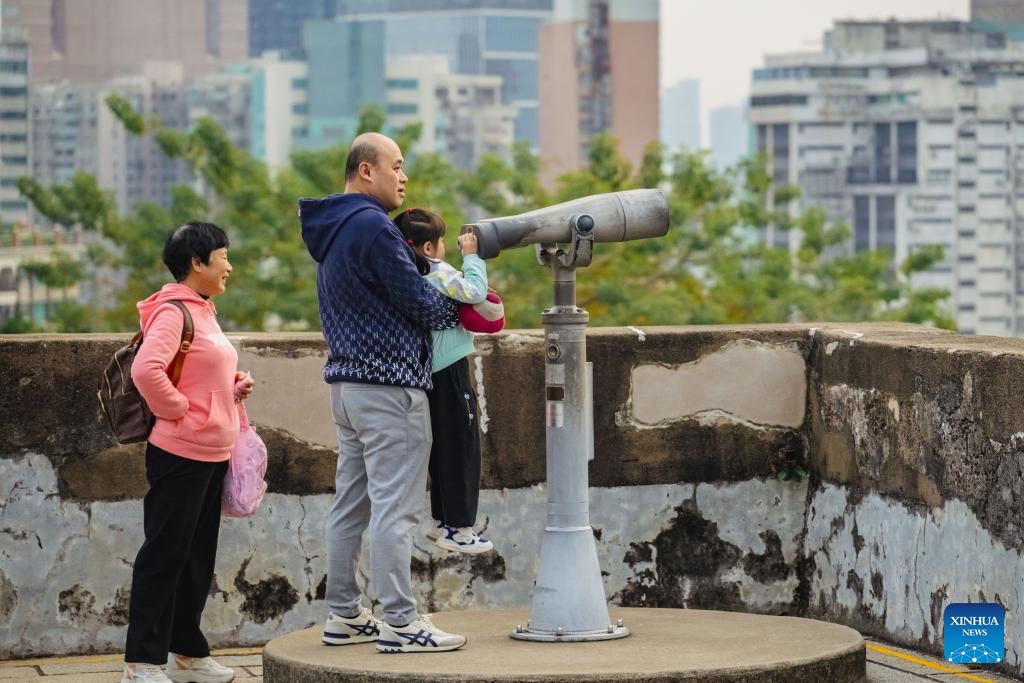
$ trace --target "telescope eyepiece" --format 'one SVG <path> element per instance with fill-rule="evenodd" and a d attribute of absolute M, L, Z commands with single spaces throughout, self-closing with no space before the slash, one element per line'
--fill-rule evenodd
<path fill-rule="evenodd" d="M 596 224 L 594 218 L 589 214 L 580 214 L 573 217 L 572 220 L 573 227 L 576 232 L 582 235 L 589 235 L 594 229 Z"/>

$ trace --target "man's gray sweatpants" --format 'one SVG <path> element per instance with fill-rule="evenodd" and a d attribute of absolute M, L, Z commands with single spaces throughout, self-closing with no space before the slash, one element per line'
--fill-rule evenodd
<path fill-rule="evenodd" d="M 383 609 L 383 618 L 389 625 L 402 626 L 417 618 L 416 603 L 411 590 L 411 565 L 412 538 L 424 505 L 429 454 L 432 440 L 428 403 L 424 390 L 390 386 L 342 382 L 330 384 L 332 409 L 339 440 L 339 453 L 336 474 L 336 492 L 326 525 L 327 568 L 326 599 L 331 611 L 344 617 L 356 616 L 361 608 L 360 595 L 356 580 L 363 531 L 369 526 L 370 578 Z"/>

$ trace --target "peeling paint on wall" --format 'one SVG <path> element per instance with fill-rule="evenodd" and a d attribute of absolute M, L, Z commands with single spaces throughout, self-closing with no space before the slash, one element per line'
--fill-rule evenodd
<path fill-rule="evenodd" d="M 805 488 L 769 480 L 720 485 L 657 485 L 592 489 L 592 518 L 607 594 L 626 604 L 686 605 L 783 613 L 792 608 L 796 586 L 796 564 Z M 123 647 L 132 564 L 142 538 L 142 501 L 85 502 L 63 501 L 56 493 L 56 478 L 47 458 L 30 454 L 20 458 L 0 459 L 0 488 L 10 492 L 0 516 L 1 587 L 12 586 L 0 608 L 9 614 L 0 635 L 0 657 L 118 650 Z M 223 520 L 215 576 L 204 618 L 204 629 L 214 646 L 257 644 L 285 632 L 317 624 L 326 616 L 323 524 L 332 498 L 328 494 L 312 496 L 269 494 L 256 517 Z M 514 607 L 530 605 L 545 517 L 546 488 L 536 486 L 522 489 L 482 491 L 479 518 L 497 551 L 475 556 L 447 553 L 425 538 L 429 525 L 425 496 L 422 526 L 414 539 L 414 589 L 423 611 Z M 358 578 L 371 604 L 376 604 L 372 586 L 367 587 L 366 551 Z"/>
<path fill-rule="evenodd" d="M 809 578 L 811 616 L 846 622 L 864 633 L 881 635 L 936 649 L 942 648 L 942 609 L 951 602 L 994 601 L 1006 607 L 1006 663 L 1019 672 L 1024 671 L 1024 621 L 1020 617 L 1020 588 L 1024 583 L 1024 564 L 1017 553 L 1007 548 L 983 528 L 971 510 L 961 501 L 946 501 L 944 507 L 921 512 L 871 492 L 856 500 L 843 488 L 826 484 L 816 491 L 810 502 L 805 551 L 814 566 Z"/>

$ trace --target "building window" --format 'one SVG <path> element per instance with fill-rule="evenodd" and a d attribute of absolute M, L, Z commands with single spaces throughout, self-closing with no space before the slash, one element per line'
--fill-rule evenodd
<path fill-rule="evenodd" d="M 28 161 L 27 156 L 0 156 L 0 164 L 16 166 L 21 165 L 27 165 Z"/>
<path fill-rule="evenodd" d="M 776 184 L 784 184 L 789 182 L 789 124 L 774 124 L 772 127 L 772 147 L 773 169 L 773 179 Z"/>
<path fill-rule="evenodd" d="M 387 89 L 404 90 L 413 90 L 418 88 L 419 83 L 418 79 L 413 79 L 410 78 L 406 79 L 387 79 L 386 85 Z"/>
<path fill-rule="evenodd" d="M 27 95 L 27 87 L 0 87 L 0 96 L 5 97 L 22 97 Z"/>
<path fill-rule="evenodd" d="M 0 201 L 0 210 L 25 210 L 28 208 L 26 202 L 21 200 L 15 201 Z"/>
<path fill-rule="evenodd" d="M 304 78 L 293 78 L 291 81 L 291 88 L 298 90 L 303 90 L 308 89 L 308 79 Z"/>
<path fill-rule="evenodd" d="M 11 143 L 22 143 L 27 142 L 27 135 L 19 133 L 2 133 L 0 136 L 0 143 L 6 142 Z"/>
<path fill-rule="evenodd" d="M 294 103 L 292 106 L 292 112 L 295 114 L 308 114 L 308 103 Z"/>
<path fill-rule="evenodd" d="M 27 120 L 27 111 L 4 111 L 0 113 L 0 120 Z"/>
<path fill-rule="evenodd" d="M 876 197 L 876 249 L 895 249 L 896 222 L 895 217 L 895 197 L 891 194 Z"/>
<path fill-rule="evenodd" d="M 891 144 L 891 127 L 889 123 L 875 123 L 874 128 L 874 181 L 878 183 L 891 183 L 892 149 Z"/>
<path fill-rule="evenodd" d="M 897 122 L 896 128 L 897 146 L 897 183 L 906 184 L 913 184 L 917 182 L 917 125 L 916 121 Z"/>
<path fill-rule="evenodd" d="M 22 61 L 0 60 L 0 73 L 27 73 L 27 61 Z"/>
<path fill-rule="evenodd" d="M 753 96 L 749 99 L 751 108 L 782 106 L 800 106 L 808 104 L 808 96 L 804 95 L 772 95 L 768 96 Z"/>
<path fill-rule="evenodd" d="M 18 184 L 18 179 L 14 178 L 3 178 L 0 182 L 0 187 L 9 188 L 16 188 Z"/>
<path fill-rule="evenodd" d="M 387 113 L 394 115 L 413 115 L 419 113 L 418 104 L 414 103 L 389 103 L 387 106 Z"/>
<path fill-rule="evenodd" d="M 758 123 L 756 131 L 756 143 L 758 152 L 767 152 L 767 125 Z"/>
<path fill-rule="evenodd" d="M 870 249 L 870 198 L 867 196 L 854 196 L 854 247 L 856 252 L 866 251 Z"/>

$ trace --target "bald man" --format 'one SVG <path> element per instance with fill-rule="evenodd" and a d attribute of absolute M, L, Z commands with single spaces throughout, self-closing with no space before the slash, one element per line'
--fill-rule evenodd
<path fill-rule="evenodd" d="M 388 214 L 402 205 L 407 181 L 401 150 L 391 138 L 370 132 L 353 140 L 347 160 L 345 193 L 318 199 L 299 199 L 302 236 L 317 265 L 317 288 L 322 328 L 329 349 L 323 377 L 329 383 L 332 409 L 339 440 L 336 492 L 326 525 L 327 567 L 326 597 L 329 611 L 322 641 L 331 646 L 375 641 L 380 652 L 439 652 L 458 649 L 467 639 L 443 631 L 418 614 L 411 587 L 412 538 L 424 506 L 428 460 L 432 438 L 426 391 L 431 388 L 431 330 L 453 328 L 458 322 L 456 304 L 439 293 L 417 272 L 412 250 Z M 383 609 L 382 621 L 375 620 L 371 611 L 363 606 L 356 580 L 362 533 L 369 527 L 370 578 Z"/>

